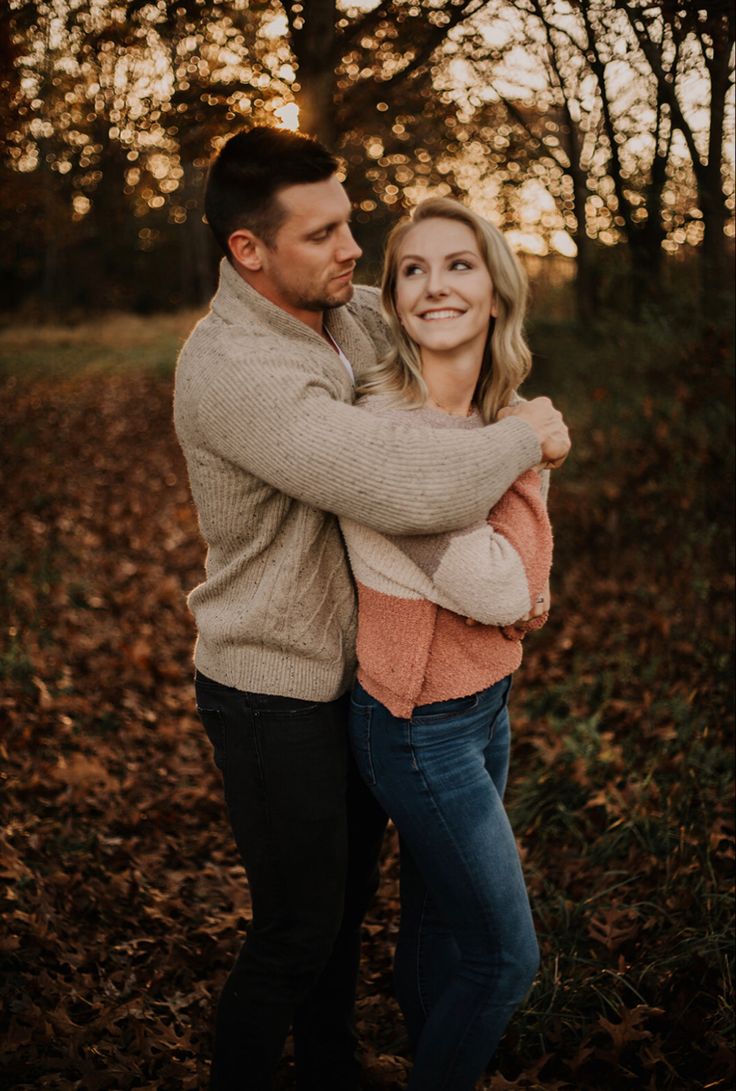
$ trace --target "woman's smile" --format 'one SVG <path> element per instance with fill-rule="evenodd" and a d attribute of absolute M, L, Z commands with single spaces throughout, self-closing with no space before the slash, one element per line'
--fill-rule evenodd
<path fill-rule="evenodd" d="M 443 309 L 441 310 L 430 310 L 419 314 L 419 317 L 426 321 L 432 321 L 454 319 L 463 316 L 466 312 L 461 310 L 451 309 Z"/>

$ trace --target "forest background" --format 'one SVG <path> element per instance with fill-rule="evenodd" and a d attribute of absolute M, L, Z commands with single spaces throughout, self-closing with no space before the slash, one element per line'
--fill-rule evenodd
<path fill-rule="evenodd" d="M 733 13 L 731 4 L 633 0 L 368 0 L 358 3 L 221 0 L 9 0 L 0 13 L 0 416 L 3 486 L 0 666 L 4 795 L 0 866 L 5 921 L 1 1083 L 7 1088 L 176 1089 L 203 1086 L 212 1005 L 248 915 L 247 894 L 190 690 L 191 627 L 183 596 L 201 578 L 203 550 L 169 416 L 175 353 L 214 289 L 217 259 L 201 216 L 201 189 L 209 156 L 240 125 L 264 121 L 314 132 L 341 154 L 364 258 L 361 277 L 376 278 L 386 227 L 425 194 L 456 194 L 507 231 L 531 273 L 534 368 L 527 392 L 552 395 L 572 424 L 575 452 L 554 480 L 551 505 L 556 531 L 555 605 L 547 630 L 529 641 L 514 697 L 515 748 L 507 803 L 523 855 L 543 950 L 543 967 L 528 1004 L 515 1019 L 484 1086 L 493 1089 L 727 1088 L 733 1086 L 732 877 L 733 425 Z M 375 1088 L 403 1087 L 410 1061 L 389 978 L 398 911 L 396 841 L 387 838 L 380 895 L 368 921 L 358 1014 L 366 1065 Z M 292 1077 L 288 1055 L 278 1078 L 284 1090 Z"/>

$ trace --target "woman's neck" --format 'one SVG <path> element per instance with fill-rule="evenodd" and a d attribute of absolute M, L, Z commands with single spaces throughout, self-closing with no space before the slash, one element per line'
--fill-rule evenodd
<path fill-rule="evenodd" d="M 449 360 L 447 356 L 435 357 L 422 351 L 422 374 L 427 387 L 431 404 L 452 415 L 467 416 L 471 413 L 473 406 L 473 398 L 479 378 L 481 363 L 477 358 L 462 356 Z"/>

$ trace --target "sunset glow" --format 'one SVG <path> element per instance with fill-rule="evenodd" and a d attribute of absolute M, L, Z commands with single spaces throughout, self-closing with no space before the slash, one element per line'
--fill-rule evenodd
<path fill-rule="evenodd" d="M 688 36 L 684 68 L 676 73 L 682 113 L 690 127 L 690 143 L 651 94 L 651 72 L 625 14 L 614 4 L 596 6 L 595 24 L 605 46 L 605 79 L 615 139 L 612 144 L 601 122 L 601 90 L 585 53 L 586 28 L 574 6 L 545 0 L 536 14 L 514 4 L 470 5 L 469 13 L 433 53 L 430 75 L 413 73 L 411 57 L 423 32 L 422 10 L 442 21 L 439 0 L 410 4 L 393 30 L 365 15 L 385 5 L 377 0 L 338 0 L 338 28 L 346 47 L 335 59 L 332 113 L 341 119 L 336 132 L 325 126 L 323 138 L 344 156 L 360 221 L 367 224 L 374 213 L 399 213 L 430 194 L 458 196 L 509 234 L 517 248 L 530 254 L 575 257 L 584 237 L 609 248 L 656 216 L 662 224 L 661 248 L 670 253 L 701 243 L 705 228 L 691 154 L 707 161 L 710 79 L 695 33 Z M 113 0 L 94 0 L 88 7 L 65 0 L 41 0 L 35 35 L 29 36 L 17 64 L 17 121 L 9 153 L 16 174 L 49 173 L 74 224 L 93 216 L 107 184 L 124 178 L 123 194 L 136 220 L 159 212 L 167 224 L 188 224 L 195 209 L 202 171 L 229 132 L 250 124 L 269 124 L 298 131 L 302 104 L 314 124 L 308 73 L 292 35 L 310 24 L 309 4 L 295 5 L 293 28 L 282 4 L 237 5 L 238 20 L 222 14 L 220 8 L 172 23 L 161 0 L 127 22 Z M 724 107 L 724 231 L 734 237 L 733 93 Z M 665 180 L 657 209 L 648 205 L 647 183 L 657 159 Z M 144 223 L 137 232 L 139 249 L 152 249 L 167 228 Z M 412 73 L 403 95 L 390 91 L 406 69 Z M 553 37 L 545 38 L 540 20 L 547 10 Z M 350 38 L 351 23 L 365 28 Z M 616 148 L 615 182 L 610 147 Z M 576 169 L 585 182 L 572 185 Z M 550 69 L 552 48 L 559 71 Z"/>
<path fill-rule="evenodd" d="M 299 126 L 299 108 L 296 103 L 288 103 L 276 109 L 274 114 L 279 120 L 278 128 L 294 131 L 298 130 Z"/>

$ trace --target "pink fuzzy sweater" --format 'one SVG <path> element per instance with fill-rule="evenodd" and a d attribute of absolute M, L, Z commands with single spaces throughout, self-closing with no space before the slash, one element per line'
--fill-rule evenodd
<path fill-rule="evenodd" d="M 409 718 L 416 706 L 472 694 L 493 684 L 518 668 L 522 658 L 522 645 L 516 631 L 507 628 L 529 611 L 548 580 L 552 559 L 552 535 L 545 502 L 546 476 L 532 469 L 521 475 L 490 513 L 487 521 L 457 532 L 414 536 L 384 535 L 349 520 L 340 521 L 358 588 L 358 679 L 363 687 L 398 717 Z M 407 428 L 482 428 L 481 417 L 459 418 L 429 407 L 414 410 L 392 407 L 384 396 L 372 396 L 360 403 L 369 411 L 403 420 Z M 468 617 L 479 624 L 468 625 Z"/>

